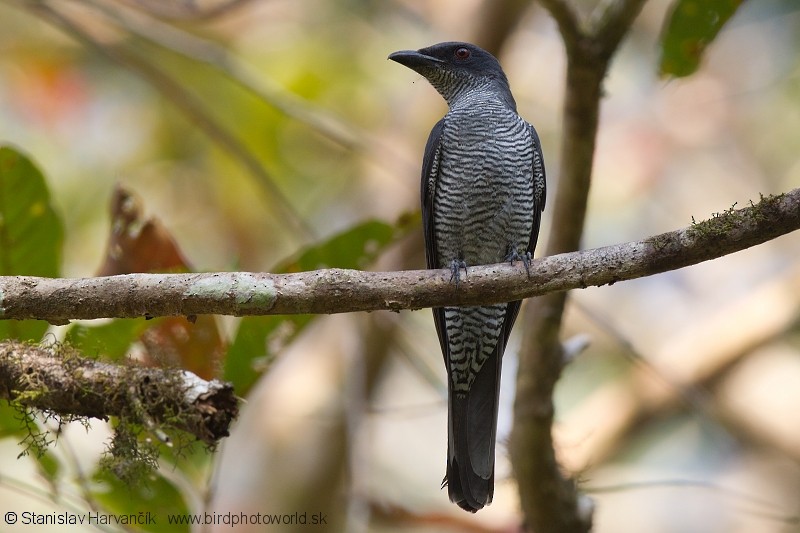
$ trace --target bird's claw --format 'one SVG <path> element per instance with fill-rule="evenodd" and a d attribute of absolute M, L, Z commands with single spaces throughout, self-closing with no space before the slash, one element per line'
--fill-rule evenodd
<path fill-rule="evenodd" d="M 450 264 L 450 268 L 451 272 L 450 282 L 455 282 L 456 286 L 458 286 L 461 280 L 460 271 L 462 268 L 464 271 L 464 278 L 467 279 L 467 265 L 465 261 L 461 259 L 453 259 Z"/>
<path fill-rule="evenodd" d="M 530 251 L 526 251 L 525 253 L 520 255 L 517 250 L 516 246 L 509 246 L 509 252 L 505 259 L 505 260 L 510 262 L 513 267 L 515 261 L 522 261 L 526 271 L 528 277 L 530 278 L 530 267 L 532 260 L 532 255 Z"/>

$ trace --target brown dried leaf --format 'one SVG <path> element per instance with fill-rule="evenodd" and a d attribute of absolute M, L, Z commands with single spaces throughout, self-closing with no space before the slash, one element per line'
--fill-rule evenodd
<path fill-rule="evenodd" d="M 190 267 L 178 248 L 177 244 L 168 231 L 159 220 L 152 218 L 143 220 L 141 202 L 134 194 L 118 184 L 115 188 L 111 203 L 111 232 L 103 266 L 98 271 L 98 276 L 106 276 L 142 272 L 162 272 L 189 271 Z"/>
<path fill-rule="evenodd" d="M 184 272 L 192 270 L 170 233 L 160 221 L 154 218 L 144 219 L 141 201 L 130 191 L 118 184 L 115 189 L 111 203 L 111 232 L 104 262 L 98 273 L 99 276 L 105 276 L 144 272 Z M 226 350 L 226 346 L 213 315 L 205 315 L 197 317 L 170 317 L 160 320 L 142 334 L 140 339 L 145 349 L 144 362 L 156 366 L 177 366 L 191 371 L 207 380 L 217 375 L 219 364 Z"/>

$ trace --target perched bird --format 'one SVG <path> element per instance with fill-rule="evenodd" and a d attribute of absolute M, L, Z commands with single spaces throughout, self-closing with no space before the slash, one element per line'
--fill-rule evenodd
<path fill-rule="evenodd" d="M 537 131 L 519 116 L 506 77 L 496 58 L 476 45 L 460 42 L 444 42 L 423 49 L 393 52 L 389 58 L 423 75 L 449 104 L 449 112 L 434 126 L 425 147 L 421 180 L 421 196 L 427 267 L 432 269 L 449 268 L 456 285 L 469 266 L 519 260 L 528 268 L 537 239 L 546 192 L 544 163 Z M 432 309 L 448 376 L 448 442 L 446 482 L 450 500 L 469 512 L 476 512 L 493 501 L 495 448 L 502 355 L 522 302 L 471 307 L 448 307 Z"/>

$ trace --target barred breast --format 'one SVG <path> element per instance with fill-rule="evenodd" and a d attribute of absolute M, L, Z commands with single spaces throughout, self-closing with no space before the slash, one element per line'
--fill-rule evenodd
<path fill-rule="evenodd" d="M 532 232 L 534 203 L 533 142 L 530 126 L 514 112 L 498 101 L 489 99 L 476 104 L 453 108 L 445 117 L 439 166 L 439 175 L 433 200 L 434 226 L 440 268 L 448 268 L 454 260 L 470 266 L 503 262 L 514 252 L 521 256 L 526 253 Z M 506 303 L 490 306 L 463 308 L 445 308 L 446 328 L 451 350 L 450 372 L 455 391 L 468 391 L 477 373 L 495 349 L 505 317 Z"/>

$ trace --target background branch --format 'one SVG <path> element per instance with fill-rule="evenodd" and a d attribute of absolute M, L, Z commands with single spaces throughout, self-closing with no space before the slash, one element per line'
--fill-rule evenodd
<path fill-rule="evenodd" d="M 528 306 L 523 318 L 525 328 L 518 369 L 514 410 L 514 424 L 509 445 L 513 469 L 518 483 L 522 507 L 530 528 L 538 533 L 555 532 L 584 532 L 591 529 L 592 517 L 591 508 L 580 504 L 573 483 L 563 477 L 556 462 L 551 433 L 553 414 L 553 391 L 563 364 L 563 354 L 559 338 L 567 296 L 562 292 L 548 295 Z M 643 5 L 645 0 L 620 0 L 605 4 L 598 16 L 585 25 L 581 23 L 574 5 L 565 0 L 542 0 L 543 5 L 555 19 L 565 45 L 567 59 L 560 178 L 552 205 L 552 220 L 546 256 L 578 249 L 581 241 L 589 196 L 603 82 L 616 49 Z"/>
<path fill-rule="evenodd" d="M 162 69 L 131 51 L 119 46 L 107 44 L 92 35 L 90 31 L 58 9 L 44 2 L 22 4 L 29 10 L 47 22 L 61 29 L 79 42 L 117 64 L 136 74 L 159 90 L 194 125 L 202 131 L 215 143 L 248 171 L 267 194 L 271 205 L 282 212 L 283 218 L 293 231 L 286 233 L 300 235 L 304 241 L 317 237 L 313 230 L 277 185 L 274 178 L 257 158 L 235 134 L 221 124 L 193 93 L 185 89 L 177 80 Z"/>
<path fill-rule="evenodd" d="M 341 269 L 329 269 L 286 274 L 247 273 L 135 274 L 79 279 L 42 278 L 21 276 L 0 277 L 0 317 L 7 319 L 38 319 L 60 324 L 73 319 L 122 318 L 210 314 L 236 315 L 297 314 L 326 314 L 361 311 L 415 309 L 448 305 L 470 305 L 500 302 L 618 282 L 664 272 L 720 257 L 767 241 L 800 228 L 800 188 L 788 193 L 764 198 L 757 204 L 738 210 L 731 209 L 692 226 L 639 241 L 545 257 L 533 262 L 528 276 L 520 263 L 471 267 L 467 279 L 457 286 L 451 282 L 448 270 L 414 270 L 394 272 L 371 272 Z"/>

